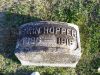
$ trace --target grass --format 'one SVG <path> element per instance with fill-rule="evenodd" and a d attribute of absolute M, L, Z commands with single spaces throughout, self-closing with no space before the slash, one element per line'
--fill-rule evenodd
<path fill-rule="evenodd" d="M 1 33 L 0 32 L 0 36 L 4 36 L 2 37 L 4 38 L 0 37 L 0 75 L 27 75 L 35 71 L 39 71 L 41 75 L 100 75 L 98 72 L 97 74 L 97 68 L 100 67 L 100 1 L 98 0 L 33 0 L 30 1 L 26 0 L 21 0 L 17 2 L 15 2 L 12 0 L 1 0 L 0 3 L 0 10 L 5 14 L 4 19 L 5 20 L 0 23 L 0 28 L 3 29 Z M 76 67 L 77 68 L 66 68 L 50 67 L 46 67 L 26 66 L 22 66 L 16 57 L 15 58 L 14 52 L 16 44 L 16 38 L 17 34 L 15 34 L 17 31 L 18 27 L 22 24 L 29 22 L 36 21 L 38 21 L 39 20 L 59 21 L 73 23 L 78 25 L 80 30 L 81 42 L 82 52 L 82 56 L 79 62 Z M 7 7 L 4 5 L 8 5 Z"/>

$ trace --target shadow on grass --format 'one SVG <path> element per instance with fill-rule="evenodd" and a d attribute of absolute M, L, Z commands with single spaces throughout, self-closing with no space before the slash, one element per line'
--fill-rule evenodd
<path fill-rule="evenodd" d="M 0 12 L 1 18 L 0 16 L 0 20 L 4 19 L 3 20 L 0 24 L 0 28 L 1 34 L 0 32 L 0 37 L 1 41 L 0 39 L 0 44 L 2 44 L 0 48 L 2 48 L 0 50 L 0 54 L 4 56 L 4 58 L 7 58 L 13 60 L 14 62 L 18 62 L 19 63 L 18 59 L 15 57 L 14 52 L 16 44 L 17 37 L 18 31 L 18 27 L 23 24 L 25 23 L 37 21 L 42 20 L 40 19 L 39 18 L 28 15 L 22 15 L 13 13 L 5 12 Z M 2 16 L 3 15 L 5 16 Z"/>

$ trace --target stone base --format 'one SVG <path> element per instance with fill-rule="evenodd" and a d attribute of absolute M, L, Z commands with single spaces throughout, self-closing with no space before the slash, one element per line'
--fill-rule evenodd
<path fill-rule="evenodd" d="M 76 67 L 77 62 L 78 64 L 79 58 L 81 56 L 67 54 L 63 53 L 54 53 L 50 52 L 52 53 L 44 52 L 28 52 L 24 53 L 26 52 L 23 52 L 19 53 L 15 53 L 15 54 L 18 58 L 20 61 L 22 65 L 30 65 L 41 66 L 45 66 L 60 67 Z"/>
<path fill-rule="evenodd" d="M 45 63 L 33 63 L 28 61 L 24 61 L 22 60 L 20 61 L 22 65 L 27 65 L 25 66 L 29 65 L 40 66 L 45 66 L 58 67 L 71 67 L 75 68 L 77 63 L 79 62 L 73 63 L 61 64 L 59 64 L 55 63 L 57 64 Z"/>

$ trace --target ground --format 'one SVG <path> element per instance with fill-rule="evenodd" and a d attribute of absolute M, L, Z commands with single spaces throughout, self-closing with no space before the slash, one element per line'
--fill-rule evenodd
<path fill-rule="evenodd" d="M 39 71 L 41 75 L 100 75 L 100 73 L 97 72 L 98 67 L 100 67 L 100 26 L 100 1 L 98 0 L 0 0 L 0 75 L 27 75 L 35 71 Z M 16 32 L 18 32 L 18 28 L 20 25 L 28 22 L 39 21 L 39 20 L 58 21 L 64 22 L 73 23 L 78 25 L 80 30 L 81 44 L 82 52 L 82 56 L 79 62 L 76 67 L 77 68 L 68 68 L 60 67 L 62 68 L 56 67 L 46 67 L 26 66 L 22 66 L 17 58 L 15 57 L 14 52 L 16 44 L 16 40 L 17 36 Z"/>

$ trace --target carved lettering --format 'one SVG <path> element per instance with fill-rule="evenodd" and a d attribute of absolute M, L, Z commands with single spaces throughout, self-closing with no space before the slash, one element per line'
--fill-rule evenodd
<path fill-rule="evenodd" d="M 44 27 L 44 34 L 48 34 L 48 27 Z"/>
<path fill-rule="evenodd" d="M 49 29 L 49 33 L 54 34 L 54 27 L 50 27 Z"/>
<path fill-rule="evenodd" d="M 62 32 L 61 30 L 62 34 L 66 34 L 66 32 L 67 32 L 65 28 L 62 28 Z"/>
<path fill-rule="evenodd" d="M 57 38 L 57 44 L 60 44 L 60 38 Z"/>
<path fill-rule="evenodd" d="M 67 29 L 67 35 L 71 36 L 72 35 L 71 32 L 72 30 L 71 29 Z"/>
<path fill-rule="evenodd" d="M 61 45 L 65 45 L 69 46 L 73 44 L 73 40 L 68 39 L 64 38 L 57 38 L 57 44 Z"/>
<path fill-rule="evenodd" d="M 37 34 L 40 34 L 40 28 L 36 28 Z"/>
<path fill-rule="evenodd" d="M 61 38 L 61 44 L 66 44 L 66 39 L 65 38 Z"/>
<path fill-rule="evenodd" d="M 66 45 L 68 45 L 69 41 L 70 40 L 66 39 Z"/>
<path fill-rule="evenodd" d="M 60 28 L 56 28 L 56 34 L 60 34 L 61 30 Z"/>
<path fill-rule="evenodd" d="M 22 34 L 25 33 L 28 35 L 33 35 L 31 34 L 35 35 L 33 34 L 38 35 L 42 34 L 40 33 L 45 34 L 54 34 L 55 35 L 56 34 L 60 36 L 65 35 L 66 36 L 68 36 L 65 38 L 57 37 L 56 40 L 57 38 L 56 42 L 57 40 L 57 44 L 63 45 L 64 44 L 69 46 L 73 44 L 73 41 L 67 38 L 68 37 L 71 37 L 76 38 L 77 34 L 76 30 L 70 28 L 56 27 L 48 27 L 50 26 L 47 27 L 43 26 L 45 27 L 40 27 L 34 26 L 36 27 L 29 27 L 26 29 L 27 28 L 23 29 Z M 41 38 L 37 37 L 32 37 L 32 39 L 29 39 L 25 38 L 23 39 L 27 41 L 26 42 L 28 45 L 30 41 L 32 44 L 32 41 L 34 45 L 35 43 L 40 41 Z M 42 40 L 44 39 L 46 38 L 42 38 Z M 61 34 L 62 35 L 60 35 L 60 34 Z"/>
<path fill-rule="evenodd" d="M 74 30 L 72 30 L 72 36 L 76 38 L 77 32 Z"/>

